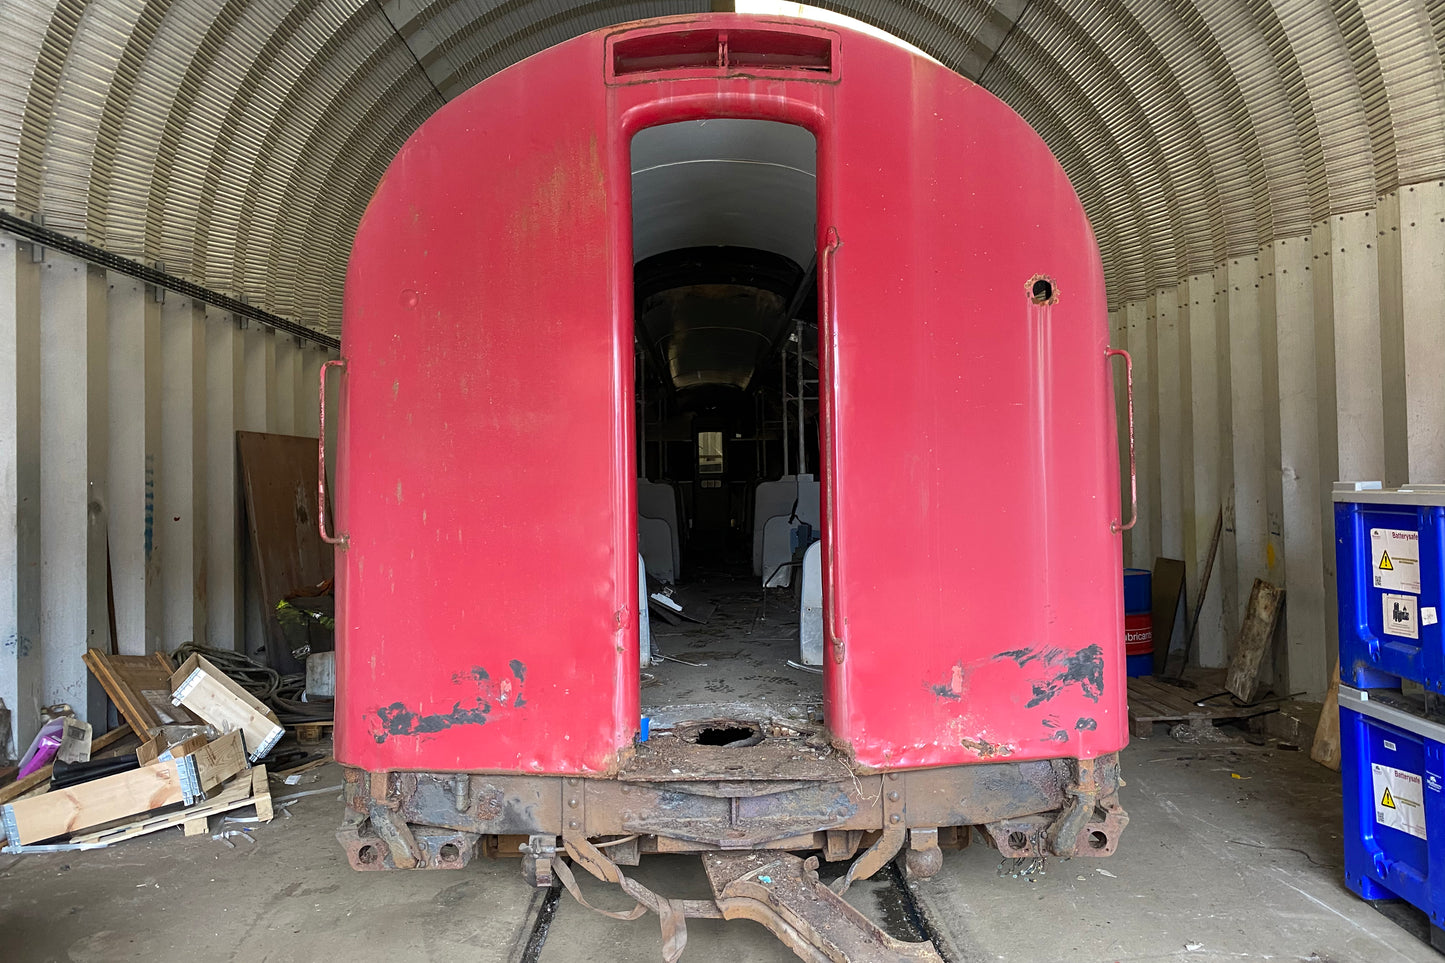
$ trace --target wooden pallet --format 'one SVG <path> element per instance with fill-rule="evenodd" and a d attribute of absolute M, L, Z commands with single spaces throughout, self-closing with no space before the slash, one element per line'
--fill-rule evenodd
<path fill-rule="evenodd" d="M 293 727 L 298 743 L 305 744 L 314 744 L 320 742 L 324 736 L 328 734 L 327 730 L 334 729 L 334 720 L 325 720 L 297 724 Z"/>
<path fill-rule="evenodd" d="M 1221 695 L 1206 706 L 1195 706 L 1194 701 L 1222 690 L 1213 683 L 1204 683 L 1193 689 L 1180 688 L 1150 677 L 1132 677 L 1128 680 L 1128 715 L 1131 738 L 1149 738 L 1156 723 L 1172 725 L 1182 723 L 1198 728 L 1211 726 L 1220 721 L 1244 718 L 1261 713 L 1259 707 L 1241 707 L 1234 705 L 1227 695 Z"/>
<path fill-rule="evenodd" d="M 233 779 L 210 799 L 190 807 L 151 816 L 135 821 L 72 837 L 69 842 L 105 845 L 179 826 L 186 836 L 207 834 L 209 817 L 249 806 L 254 806 L 257 818 L 263 822 L 269 822 L 274 816 L 265 766 L 258 765 Z"/>

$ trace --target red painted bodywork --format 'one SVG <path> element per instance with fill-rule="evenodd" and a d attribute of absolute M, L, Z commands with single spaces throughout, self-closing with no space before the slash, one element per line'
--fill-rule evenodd
<path fill-rule="evenodd" d="M 557 773 L 613 772 L 639 729 L 629 139 L 647 125 L 717 116 L 799 123 L 818 139 L 818 244 L 839 239 L 820 280 L 829 310 L 822 320 L 825 606 L 830 641 L 824 685 L 828 725 L 862 767 L 896 768 L 1108 754 L 1126 744 L 1118 464 L 1103 276 L 1097 248 L 1078 198 L 1046 146 L 1019 116 L 979 86 L 898 47 L 848 30 L 723 14 L 640 23 L 577 37 L 495 75 L 438 112 L 407 142 L 386 174 L 357 232 L 346 289 L 335 525 L 350 541 L 338 551 L 337 759 L 370 770 L 492 770 Z M 831 48 L 831 70 L 706 68 L 612 76 L 616 39 L 687 31 L 694 48 L 721 32 L 744 29 Z M 1032 304 L 1030 280 L 1041 273 L 1055 282 L 1057 304 Z"/>

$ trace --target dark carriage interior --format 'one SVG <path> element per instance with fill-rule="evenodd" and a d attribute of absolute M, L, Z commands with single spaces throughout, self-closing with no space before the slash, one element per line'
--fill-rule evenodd
<path fill-rule="evenodd" d="M 639 549 L 648 577 L 650 619 L 651 645 L 643 643 L 642 703 L 658 728 L 711 717 L 821 719 L 821 677 L 800 649 L 804 553 L 820 537 L 815 140 L 804 128 L 769 121 L 721 119 L 664 125 L 639 131 L 632 144 Z M 808 613 L 818 618 L 816 598 Z"/>

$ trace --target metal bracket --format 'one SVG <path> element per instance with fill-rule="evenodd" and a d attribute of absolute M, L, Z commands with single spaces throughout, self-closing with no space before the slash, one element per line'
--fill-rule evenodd
<path fill-rule="evenodd" d="M 12 845 L 17 845 L 14 841 L 18 840 L 18 828 L 12 805 L 6 804 L 0 807 L 0 820 L 3 824 L 7 839 L 12 841 Z"/>
<path fill-rule="evenodd" d="M 872 846 L 850 864 L 847 873 L 832 884 L 832 890 L 841 897 L 855 880 L 869 878 L 896 856 L 903 847 L 907 837 L 906 804 L 906 783 L 897 772 L 888 772 L 880 779 L 881 786 L 883 817 L 882 835 Z"/>
<path fill-rule="evenodd" d="M 110 844 L 106 842 L 92 842 L 90 843 L 76 843 L 21 845 L 9 844 L 0 851 L 7 854 L 26 854 L 66 852 L 107 848 Z"/>
<path fill-rule="evenodd" d="M 553 864 L 557 850 L 557 837 L 548 835 L 531 835 L 527 842 L 518 848 L 525 854 L 522 863 L 523 875 L 529 885 L 538 888 L 551 888 L 555 882 Z"/>
<path fill-rule="evenodd" d="M 173 691 L 171 701 L 174 706 L 181 706 L 183 701 L 198 684 L 204 673 L 203 669 L 197 668 L 178 686 Z"/>
<path fill-rule="evenodd" d="M 201 786 L 196 757 L 189 755 L 175 760 L 179 783 L 182 793 L 184 804 L 188 806 L 207 798 Z"/>
<path fill-rule="evenodd" d="M 279 741 L 284 733 L 284 729 L 278 727 L 262 744 L 257 750 L 249 754 L 249 758 L 251 762 L 257 762 L 269 752 Z"/>

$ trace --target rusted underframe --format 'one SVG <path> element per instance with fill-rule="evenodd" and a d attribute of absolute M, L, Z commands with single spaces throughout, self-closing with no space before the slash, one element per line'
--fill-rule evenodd
<path fill-rule="evenodd" d="M 456 868 L 469 861 L 478 840 L 485 836 L 550 836 L 612 841 L 634 835 L 636 839 L 610 847 L 612 857 L 625 864 L 643 852 L 699 852 L 764 849 L 823 850 L 828 860 L 848 859 L 870 833 L 894 836 L 909 830 L 928 848 L 928 830 L 979 825 L 1005 856 L 1110 855 L 1128 818 L 1116 799 L 1119 777 L 1116 754 L 1095 759 L 1000 763 L 848 776 L 834 781 L 746 780 L 646 783 L 600 778 L 490 774 L 369 773 L 348 768 L 346 775 L 347 820 L 339 835 L 357 869 Z"/>
<path fill-rule="evenodd" d="M 852 882 L 870 877 L 902 852 L 910 875 L 930 877 L 941 869 L 943 845 L 966 846 L 969 827 L 979 826 L 1005 857 L 1110 855 L 1128 819 L 1118 801 L 1119 774 L 1116 754 L 1095 759 L 1005 763 L 857 775 L 835 780 L 758 779 L 645 782 L 616 779 L 498 774 L 370 773 L 348 768 L 345 782 L 346 818 L 337 835 L 356 869 L 444 869 L 465 867 L 485 840 L 493 853 L 502 837 L 526 837 L 520 848 L 524 878 L 534 887 L 559 881 L 587 907 L 568 862 L 622 889 L 637 901 L 633 910 L 607 915 L 630 920 L 652 912 L 661 920 L 663 959 L 676 961 L 687 942 L 686 918 L 749 918 L 764 924 L 801 957 L 810 960 L 938 960 L 930 945 L 899 944 L 840 899 Z M 625 875 L 622 869 L 648 852 L 701 852 L 715 892 L 713 901 L 663 898 Z M 830 862 L 853 860 L 846 873 L 829 887 L 817 879 L 817 858 L 799 859 L 796 851 L 818 851 Z"/>

